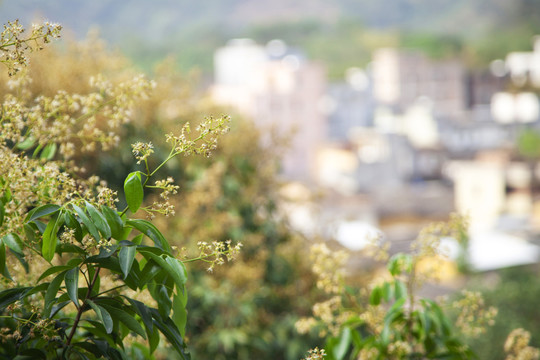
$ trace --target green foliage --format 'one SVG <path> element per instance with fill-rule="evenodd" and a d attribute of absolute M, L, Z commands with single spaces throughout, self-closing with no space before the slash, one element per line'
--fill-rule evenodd
<path fill-rule="evenodd" d="M 23 75 L 9 80 L 23 86 L 14 94 L 6 93 L 0 114 L 0 156 L 4 160 L 0 166 L 0 181 L 2 192 L 0 202 L 0 272 L 3 276 L 0 291 L 0 358 L 27 358 L 92 359 L 103 358 L 125 359 L 136 353 L 145 358 L 152 357 L 162 337 L 167 340 L 179 359 L 190 359 L 184 340 L 186 323 L 187 287 L 187 271 L 183 261 L 216 261 L 222 256 L 233 257 L 238 247 L 220 246 L 195 258 L 179 260 L 161 231 L 151 222 L 135 217 L 138 209 L 150 214 L 160 211 L 165 205 L 143 206 L 145 187 L 170 193 L 178 188 L 169 181 L 156 180 L 153 186 L 149 182 L 166 163 L 175 157 L 194 153 L 208 155 L 216 146 L 218 136 L 226 131 L 228 118 L 208 119 L 199 125 L 198 136 L 190 137 L 187 124 L 181 136 L 169 135 L 170 154 L 153 169 L 148 163 L 148 157 L 153 151 L 151 145 L 135 144 L 133 151 L 139 163 L 144 162 L 144 171 L 131 172 L 124 181 L 124 194 L 127 204 L 123 210 L 117 209 L 115 192 L 94 180 L 77 180 L 76 172 L 68 159 L 72 156 L 73 141 L 85 142 L 88 150 L 95 149 L 96 143 L 104 146 L 117 135 L 112 132 L 104 134 L 97 124 L 99 120 L 112 122 L 126 116 L 138 95 L 136 85 L 119 84 L 118 88 L 92 94 L 80 104 L 84 96 L 59 91 L 49 103 L 44 95 L 35 100 L 42 106 L 27 107 L 25 101 L 34 101 L 25 85 L 29 83 Z M 1 37 L 0 50 L 9 53 L 14 46 L 14 55 L 6 65 L 11 73 L 25 65 L 24 52 L 30 49 L 27 43 L 38 43 L 38 34 L 46 43 L 51 35 L 42 27 L 35 27 L 29 38 L 21 37 L 24 31 L 17 23 L 9 23 Z M 148 347 L 138 345 L 134 351 L 130 349 L 131 338 L 148 342 Z M 98 77 L 91 81 L 107 87 L 105 78 Z M 139 77 L 138 85 L 145 88 L 148 84 Z M 88 130 L 97 136 L 89 142 L 88 134 Z M 66 121 L 70 126 L 60 129 L 62 121 Z M 85 130 L 77 133 L 77 126 L 82 126 Z M 136 298 L 146 295 L 144 303 Z"/>
<path fill-rule="evenodd" d="M 449 316 L 443 310 L 440 305 L 430 299 L 415 299 L 413 294 L 407 290 L 407 284 L 403 282 L 403 275 L 410 276 L 413 269 L 412 265 L 413 259 L 405 254 L 397 254 L 388 261 L 388 269 L 391 275 L 391 279 L 373 287 L 369 297 L 369 305 L 377 307 L 382 306 L 384 315 L 380 330 L 375 330 L 361 317 L 351 317 L 343 326 L 338 336 L 327 338 L 325 349 L 328 354 L 327 359 L 337 360 L 350 359 L 410 359 L 473 359 L 477 356 L 465 345 L 456 328 L 451 324 Z"/>
<path fill-rule="evenodd" d="M 540 134 L 536 131 L 532 129 L 525 129 L 520 135 L 517 141 L 517 147 L 519 154 L 528 160 L 537 160 L 540 156 Z"/>
<path fill-rule="evenodd" d="M 427 33 L 419 33 L 405 32 L 401 35 L 400 46 L 407 49 L 415 49 L 421 51 L 432 58 L 439 59 L 458 58 L 463 53 L 465 40 L 455 35 L 446 35 Z"/>
<path fill-rule="evenodd" d="M 33 82 L 20 82 L 15 90 L 0 81 L 0 93 L 7 97 L 18 91 L 26 97 L 18 101 L 22 110 L 31 108 L 36 97 L 44 96 L 43 105 L 50 107 L 35 128 L 16 136 L 5 150 L 28 162 L 25 166 L 41 170 L 44 165 L 59 165 L 59 172 L 48 171 L 47 176 L 33 178 L 30 186 L 16 187 L 14 182 L 0 182 L 0 197 L 5 200 L 11 191 L 22 205 L 21 224 L 13 224 L 11 201 L 7 206 L 2 232 L 7 225 L 36 251 L 26 247 L 24 260 L 32 266 L 28 275 L 14 251 L 2 242 L 0 249 L 1 272 L 18 282 L 23 292 L 6 293 L 6 299 L 16 299 L 0 320 L 14 335 L 21 324 L 13 319 L 40 315 L 46 319 L 54 319 L 47 329 L 61 326 L 62 331 L 41 334 L 51 338 L 50 352 L 63 347 L 80 310 L 81 317 L 71 343 L 75 349 L 89 357 L 168 358 L 185 356 L 169 347 L 184 348 L 184 338 L 194 358 L 235 359 L 269 358 L 298 359 L 305 349 L 315 345 L 315 337 L 297 334 L 293 325 L 316 298 L 302 239 L 292 233 L 277 210 L 279 184 L 275 179 L 277 145 L 269 151 L 260 146 L 258 131 L 247 122 L 235 121 L 229 134 L 223 138 L 219 149 L 215 149 L 215 140 L 224 128 L 216 129 L 214 125 L 226 118 L 200 120 L 200 114 L 223 113 L 203 95 L 193 90 L 193 79 L 175 73 L 169 61 L 155 71 L 155 87 L 134 76 L 124 58 L 108 53 L 98 40 L 93 38 L 85 44 L 67 44 L 64 52 L 48 50 L 33 55 L 31 66 L 26 71 Z M 51 160 L 38 159 L 46 144 L 54 143 L 50 129 L 66 130 Z M 64 128 L 65 105 L 74 103 L 86 106 L 86 99 L 95 99 L 87 107 L 90 114 L 81 114 L 73 105 L 68 119 L 77 119 L 74 125 Z M 229 242 L 243 241 L 245 247 L 234 263 L 217 271 L 214 266 L 233 259 L 238 249 Z M 20 167 L 15 161 L 0 165 L 2 175 Z M 112 108 L 129 109 L 131 113 L 129 124 Z M 180 291 L 178 286 L 187 280 L 183 264 L 189 264 L 189 286 Z M 103 139 L 118 147 L 119 151 L 103 152 Z M 179 188 L 168 178 L 173 176 L 183 192 L 181 197 L 172 196 Z M 24 291 L 43 284 L 39 291 L 29 296 Z M 82 183 L 72 188 L 69 172 Z M 1 122 L 6 128 L 12 121 L 4 115 Z M 87 291 L 98 268 L 98 274 L 92 290 Z M 91 87 L 87 80 L 99 72 L 103 77 L 95 77 Z M 137 100 L 119 104 L 116 98 Z M 188 154 L 206 155 L 200 158 L 180 156 Z M 141 165 L 135 166 L 129 150 Z M 215 153 L 211 160 L 205 159 L 211 150 Z M 200 250 L 194 255 L 188 254 L 193 247 Z M 69 190 L 70 197 L 55 190 Z M 80 275 L 76 285 L 73 275 L 78 271 Z M 0 287 L 7 290 L 11 285 L 7 282 Z M 48 235 L 45 248 L 43 238 L 46 230 Z M 65 181 L 62 188 L 54 178 Z M 108 182 L 107 187 L 93 174 Z M 10 355 L 19 351 L 13 346 Z M 140 143 L 140 138 L 153 143 Z"/>
<path fill-rule="evenodd" d="M 301 336 L 296 333 L 294 325 L 299 316 L 305 313 L 311 301 L 316 301 L 303 239 L 291 231 L 276 205 L 280 199 L 278 191 L 280 185 L 275 178 L 279 143 L 266 150 L 260 143 L 260 133 L 248 122 L 236 117 L 229 133 L 222 139 L 211 160 L 201 157 L 176 157 L 161 167 L 162 179 L 173 178 L 183 191 L 180 197 L 170 197 L 169 204 L 174 206 L 175 217 L 156 217 L 151 223 L 163 232 L 163 237 L 180 250 L 180 254 L 198 257 L 200 253 L 193 254 L 190 249 L 221 243 L 241 241 L 244 247 L 235 262 L 218 269 L 211 262 L 203 261 L 189 266 L 190 274 L 189 300 L 187 307 L 189 318 L 186 325 L 189 348 L 195 358 L 229 359 L 278 358 L 298 360 L 306 349 L 316 344 L 313 336 Z M 119 147 L 124 150 L 142 138 L 153 143 L 154 156 L 147 157 L 149 167 L 158 168 L 155 158 L 167 158 L 166 143 L 161 134 L 175 131 L 188 122 L 194 131 L 200 125 L 200 113 L 208 114 L 223 113 L 208 98 L 194 90 L 193 79 L 177 73 L 169 60 L 156 70 L 156 86 L 147 100 L 140 103 L 132 122 L 124 130 Z M 130 158 L 119 153 L 103 153 L 98 157 L 90 154 L 80 158 L 79 165 L 91 169 L 109 184 L 112 189 L 122 191 L 126 174 L 137 171 Z M 151 207 L 152 202 L 163 202 L 162 194 L 172 195 L 176 188 L 165 194 L 149 182 L 145 188 L 145 200 L 138 211 Z M 153 231 L 147 222 L 129 220 L 131 225 L 152 237 Z M 110 70 L 105 61 L 100 71 L 107 74 Z M 86 74 L 86 67 L 76 68 L 76 74 Z M 140 147 L 141 158 L 148 147 Z M 178 303 L 173 301 L 170 306 L 174 308 Z M 77 54 L 70 54 L 70 58 L 77 58 Z M 160 237 L 154 236 L 159 244 Z"/>
<path fill-rule="evenodd" d="M 340 253 L 330 251 L 324 244 L 312 247 L 313 270 L 318 276 L 317 286 L 331 296 L 328 300 L 313 305 L 313 317 L 300 319 L 296 326 L 300 332 L 318 331 L 325 339 L 326 360 L 364 359 L 474 359 L 478 356 L 467 344 L 465 340 L 485 333 L 487 326 L 492 325 L 497 312 L 495 308 L 487 306 L 479 293 L 464 291 L 463 297 L 451 304 L 418 296 L 418 291 L 426 281 L 435 279 L 448 262 L 440 248 L 440 239 L 448 235 L 459 240 L 466 227 L 466 221 L 458 216 L 452 216 L 449 222 L 434 223 L 423 229 L 413 244 L 409 253 L 397 253 L 386 262 L 386 272 L 374 280 L 367 290 L 346 285 L 346 279 L 335 276 L 343 273 L 345 258 Z M 386 252 L 378 243 L 376 249 L 370 249 L 371 255 L 381 259 L 385 258 Z M 454 308 L 459 313 L 453 320 Z M 529 352 L 537 351 L 530 347 Z"/>
<path fill-rule="evenodd" d="M 141 205 L 143 201 L 144 194 L 143 190 L 143 186 L 141 182 L 141 177 L 139 172 L 133 172 L 128 175 L 124 183 L 124 190 L 127 204 L 131 212 L 134 213 L 138 210 Z"/>
<path fill-rule="evenodd" d="M 537 335 L 540 328 L 540 317 L 538 311 L 538 299 L 540 295 L 540 284 L 538 280 L 538 267 L 527 268 L 519 267 L 501 270 L 496 274 L 491 274 L 491 280 L 486 280 L 482 274 L 471 280 L 470 287 L 476 290 L 481 291 L 487 304 L 494 306 L 502 310 L 499 314 L 493 327 L 489 328 L 484 335 L 475 339 L 467 339 L 471 347 L 478 354 L 480 359 L 486 359 L 501 360 L 505 359 L 505 355 L 501 352 L 500 347 L 494 347 L 493 344 L 504 344 L 507 336 L 513 329 L 520 328 L 530 331 L 533 335 L 531 339 L 531 346 L 540 347 L 540 340 Z"/>
<path fill-rule="evenodd" d="M 41 280 L 60 271 L 51 282 L 41 282 L 32 287 L 13 287 L 0 292 L 4 313 L 3 319 L 17 320 L 19 332 L 45 331 L 42 322 L 67 330 L 47 340 L 30 336 L 18 338 L 17 346 L 4 352 L 5 357 L 26 353 L 32 349 L 46 349 L 47 356 L 73 357 L 77 355 L 88 357 L 110 356 L 121 353 L 124 338 L 131 332 L 145 339 L 152 336 L 157 328 L 166 337 L 182 358 L 188 358 L 182 336 L 185 321 L 172 321 L 185 311 L 185 303 L 173 308 L 173 316 L 166 300 L 171 296 L 184 296 L 187 277 L 184 265 L 169 252 L 152 245 L 138 245 L 123 238 L 124 231 L 136 230 L 125 216 L 121 217 L 122 229 L 121 236 L 104 238 L 102 233 L 110 234 L 109 224 L 103 214 L 106 210 L 109 214 L 114 210 L 103 206 L 99 210 L 86 201 L 81 207 L 73 204 L 67 204 L 56 211 L 55 215 L 32 216 L 27 224 L 31 226 L 48 219 L 48 224 L 42 234 L 43 257 L 49 262 L 55 254 L 70 253 L 66 265 L 49 267 Z M 116 290 L 125 287 L 138 291 L 169 284 L 168 278 L 172 280 L 165 291 L 169 294 L 163 299 L 156 291 L 149 291 L 158 305 L 156 310 L 121 294 Z M 39 293 L 44 296 L 43 313 L 32 314 L 30 318 L 18 317 L 5 307 L 18 301 L 24 304 L 34 300 Z M 98 255 L 93 255 L 81 240 L 88 235 L 97 236 L 96 242 L 106 240 L 108 244 L 100 247 Z M 62 234 L 76 228 L 82 228 L 81 239 L 68 244 L 62 244 L 59 239 Z M 119 279 L 120 285 L 113 289 L 101 288 L 100 283 L 100 274 L 106 273 Z M 67 306 L 66 300 L 71 300 L 77 309 L 75 318 L 66 317 L 59 310 Z M 66 216 L 75 218 L 76 222 L 69 223 L 61 221 Z M 152 276 L 143 276 L 142 270 L 152 268 Z M 125 248 L 130 248 L 129 254 L 128 266 L 125 259 Z M 41 320 L 39 324 L 31 320 L 33 315 Z M 91 234 L 91 229 L 99 229 L 100 233 Z M 79 281 L 80 277 L 84 279 L 83 285 Z M 97 319 L 92 321 L 92 312 Z M 39 252 L 38 246 L 34 251 Z"/>

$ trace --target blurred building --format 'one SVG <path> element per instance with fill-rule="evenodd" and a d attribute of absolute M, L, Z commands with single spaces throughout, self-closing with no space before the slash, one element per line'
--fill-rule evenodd
<path fill-rule="evenodd" d="M 504 64 L 497 63 L 492 67 L 496 68 L 491 70 L 479 70 L 469 71 L 465 79 L 466 95 L 466 106 L 472 113 L 472 121 L 492 121 L 490 108 L 491 100 L 495 93 L 504 91 L 507 85 L 508 79 L 505 74 L 505 71 L 500 69 L 501 65 L 504 69 Z"/>
<path fill-rule="evenodd" d="M 476 159 L 467 161 L 455 161 L 449 164 L 446 170 L 453 179 L 454 183 L 455 200 L 456 210 L 463 214 L 467 214 L 470 218 L 472 226 L 488 229 L 502 226 L 507 230 L 510 219 L 520 219 L 520 221 L 527 222 L 530 216 L 533 204 L 531 195 L 532 173 L 530 166 L 522 161 L 512 160 L 507 152 L 501 151 L 480 153 Z M 520 223 L 518 228 L 525 231 L 525 223 Z"/>
<path fill-rule="evenodd" d="M 540 114 L 540 104 L 537 95 L 531 92 L 520 92 L 516 94 L 505 92 L 498 92 L 493 95 L 491 102 L 491 110 L 493 118 L 498 122 L 502 124 L 523 123 L 532 123 L 538 121 Z"/>
<path fill-rule="evenodd" d="M 504 209 L 505 197 L 505 192 L 504 169 L 503 164 L 494 162 L 462 161 L 452 163 L 449 171 L 454 181 L 455 205 L 457 211 L 470 217 L 472 226 L 478 225 L 487 228 L 493 227 Z"/>
<path fill-rule="evenodd" d="M 435 61 L 420 53 L 389 48 L 385 48 L 374 51 L 372 64 L 373 80 L 373 89 L 375 100 L 379 103 L 403 111 L 420 98 L 428 98 L 432 101 L 435 114 L 458 114 L 466 109 L 464 80 L 465 72 L 463 65 L 457 61 Z"/>
<path fill-rule="evenodd" d="M 540 87 L 540 37 L 536 36 L 533 40 L 533 52 L 510 52 L 506 57 L 505 63 L 506 69 L 504 69 L 508 72 L 513 83 L 519 86 L 522 86 L 528 83 L 535 87 Z"/>
<path fill-rule="evenodd" d="M 216 51 L 215 58 L 215 83 L 212 89 L 213 98 L 219 103 L 232 106 L 250 118 L 264 131 L 276 130 L 281 136 L 290 138 L 290 145 L 283 157 L 282 172 L 287 178 L 298 180 L 311 180 L 315 172 L 316 153 L 326 137 L 326 117 L 321 105 L 324 99 L 326 90 L 326 78 L 324 69 L 320 64 L 309 61 L 300 53 L 288 48 L 282 41 L 274 40 L 264 47 L 246 39 L 237 39 L 229 42 L 227 46 Z"/>
<path fill-rule="evenodd" d="M 328 139 L 332 141 L 345 142 L 349 140 L 351 131 L 355 128 L 362 127 L 369 127 L 373 126 L 373 117 L 374 105 L 371 81 L 369 73 L 359 68 L 350 68 L 346 72 L 344 81 L 337 81 L 329 84 L 326 98 L 323 104 L 324 108 L 328 115 Z"/>

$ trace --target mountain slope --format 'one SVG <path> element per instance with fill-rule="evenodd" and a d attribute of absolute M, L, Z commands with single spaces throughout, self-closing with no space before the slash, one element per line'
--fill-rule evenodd
<path fill-rule="evenodd" d="M 509 50 L 525 50 L 530 48 L 530 36 L 540 32 L 540 0 L 290 0 L 207 0 L 198 2 L 190 0 L 132 0 L 128 1 L 106 0 L 81 1 L 65 0 L 4 0 L 0 5 L 0 22 L 18 18 L 26 24 L 37 18 L 60 22 L 78 38 L 84 37 L 92 26 L 98 25 L 105 40 L 119 47 L 141 64 L 147 67 L 158 58 L 170 53 L 176 56 L 180 65 L 186 68 L 197 66 L 209 71 L 212 61 L 212 53 L 215 48 L 224 44 L 228 38 L 250 36 L 265 38 L 280 37 L 291 44 L 307 48 L 310 55 L 322 55 L 323 60 L 349 58 L 348 62 L 365 62 L 371 48 L 378 45 L 399 45 L 412 34 L 421 36 L 405 43 L 423 43 L 428 47 L 450 38 L 480 62 L 499 56 Z M 424 41 L 426 34 L 431 34 L 429 41 Z M 351 47 L 364 48 L 354 52 Z"/>

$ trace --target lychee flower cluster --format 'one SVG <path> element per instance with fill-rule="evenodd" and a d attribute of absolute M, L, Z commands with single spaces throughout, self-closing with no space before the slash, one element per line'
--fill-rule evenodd
<path fill-rule="evenodd" d="M 504 349 L 507 354 L 506 360 L 538 360 L 540 357 L 540 350 L 536 348 L 529 346 L 529 343 L 531 336 L 529 332 L 521 328 L 519 328 L 512 331 L 508 336 L 506 342 L 505 340 Z"/>
<path fill-rule="evenodd" d="M 189 122 L 184 124 L 179 135 L 177 136 L 171 133 L 167 135 L 167 141 L 173 145 L 174 153 L 186 155 L 199 154 L 209 157 L 211 155 L 212 151 L 216 149 L 219 135 L 227 133 L 229 130 L 230 117 L 224 116 L 216 119 L 211 116 L 199 124 L 195 131 L 199 135 L 195 137 L 191 137 L 191 128 Z"/>
<path fill-rule="evenodd" d="M 28 60 L 27 53 L 34 51 L 41 50 L 44 44 L 49 43 L 52 39 L 60 37 L 60 32 L 62 28 L 59 24 L 47 22 L 43 24 L 34 24 L 28 34 L 18 20 L 4 24 L 3 30 L 0 34 L 0 61 L 6 65 L 10 76 L 14 75 L 28 64 Z"/>
<path fill-rule="evenodd" d="M 482 293 L 464 290 L 462 292 L 463 298 L 454 302 L 453 304 L 453 308 L 458 310 L 459 312 L 456 322 L 456 326 L 466 335 L 472 337 L 477 337 L 486 332 L 486 326 L 490 326 L 494 325 L 496 316 L 498 311 L 495 307 L 487 307 L 481 294 Z"/>
<path fill-rule="evenodd" d="M 207 242 L 201 241 L 197 243 L 200 252 L 197 258 L 186 260 L 183 262 L 187 262 L 199 260 L 208 263 L 207 271 L 212 273 L 216 265 L 223 265 L 226 259 L 228 261 L 232 261 L 236 258 L 240 251 L 243 243 L 232 244 L 231 240 L 224 241 L 226 242 L 214 241 L 209 243 Z"/>
<path fill-rule="evenodd" d="M 317 347 L 314 349 L 312 349 L 308 351 L 308 356 L 301 360 L 323 360 L 326 355 L 327 355 L 324 349 L 320 349 Z"/>

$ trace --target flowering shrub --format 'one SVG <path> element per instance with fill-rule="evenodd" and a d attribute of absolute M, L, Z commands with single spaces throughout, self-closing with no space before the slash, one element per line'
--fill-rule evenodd
<path fill-rule="evenodd" d="M 356 289 L 346 285 L 344 266 L 347 258 L 345 253 L 330 251 L 324 244 L 312 247 L 313 270 L 318 277 L 317 286 L 331 297 L 327 300 L 313 305 L 313 317 L 300 319 L 296 325 L 299 332 L 318 330 L 319 335 L 327 338 L 325 347 L 327 359 L 472 359 L 478 356 L 467 346 L 465 339 L 482 335 L 487 326 L 493 325 L 498 310 L 486 305 L 479 292 L 463 291 L 463 297 L 450 304 L 419 297 L 416 292 L 426 280 L 437 278 L 446 256 L 440 245 L 441 238 L 449 236 L 462 241 L 466 233 L 466 221 L 454 215 L 448 223 L 435 223 L 423 229 L 407 254 L 403 253 L 394 254 L 387 262 L 387 272 L 374 279 L 369 289 Z M 530 334 L 516 330 L 509 337 L 505 346 L 509 359 L 521 358 L 538 359 L 538 350 L 528 345 Z M 383 251 L 370 255 L 381 259 L 388 258 Z M 454 324 L 451 315 L 452 311 L 457 312 Z"/>
<path fill-rule="evenodd" d="M 0 62 L 4 63 L 7 67 L 9 75 L 14 75 L 28 64 L 27 51 L 43 50 L 43 45 L 60 36 L 61 26 L 57 24 L 53 24 L 49 23 L 32 25 L 32 29 L 30 34 L 25 34 L 25 29 L 17 20 L 13 22 L 9 22 L 3 26 L 4 30 L 0 34 Z"/>
<path fill-rule="evenodd" d="M 60 26 L 54 25 L 35 26 L 28 36 L 17 21 L 6 25 L 0 39 L 0 53 L 10 75 L 19 74 L 9 80 L 10 92 L 4 96 L 0 118 L 0 273 L 2 277 L 0 296 L 0 356 L 10 358 L 125 358 L 133 345 L 144 358 L 150 358 L 163 336 L 181 359 L 189 358 L 184 340 L 187 296 L 185 263 L 201 260 L 211 268 L 235 257 L 242 245 L 218 242 L 200 245 L 201 252 L 197 257 L 179 259 L 176 252 L 153 222 L 136 217 L 141 210 L 151 218 L 156 214 L 173 214 L 174 210 L 168 199 L 179 190 L 170 178 L 156 179 L 159 170 L 172 159 L 180 155 L 201 154 L 207 156 L 217 147 L 217 138 L 228 130 L 228 117 L 206 119 L 192 134 L 187 123 L 179 134 L 166 136 L 171 148 L 167 157 L 153 168 L 147 160 L 154 150 L 152 144 L 136 143 L 132 152 L 144 169 L 127 174 L 123 186 L 125 208 L 117 209 L 118 195 L 95 176 L 84 179 L 79 176 L 82 170 L 72 159 L 76 149 L 82 153 L 114 147 L 119 141 L 118 128 L 130 120 L 133 105 L 147 96 L 155 84 L 139 76 L 127 82 L 112 83 L 100 75 L 90 78 L 88 94 L 81 95 L 60 91 L 51 96 L 41 95 L 34 99 L 29 89 L 32 80 L 25 75 L 26 52 L 39 49 L 53 37 L 58 37 Z M 150 189 L 160 192 L 160 199 L 147 207 L 144 202 L 145 192 Z M 147 346 L 142 346 L 137 338 L 146 339 Z"/>
<path fill-rule="evenodd" d="M 314 288 L 304 239 L 289 229 L 278 207 L 280 182 L 276 179 L 276 158 L 281 146 L 275 143 L 269 151 L 260 144 L 260 134 L 252 123 L 235 114 L 229 133 L 219 139 L 219 148 L 214 151 L 211 160 L 204 156 L 177 156 L 160 168 L 156 182 L 174 178 L 177 196 L 172 188 L 166 201 L 153 178 L 146 185 L 144 202 L 136 216 L 149 218 L 165 237 L 179 258 L 186 261 L 200 256 L 201 247 L 225 243 L 230 239 L 233 245 L 241 241 L 244 246 L 234 262 L 218 269 L 208 261 L 189 262 L 189 299 L 187 309 L 190 319 L 186 325 L 186 342 L 192 357 L 217 359 L 279 359 L 298 360 L 306 349 L 316 345 L 316 336 L 298 335 L 294 327 L 296 320 L 307 313 L 311 302 L 319 300 Z M 126 204 L 122 193 L 126 174 L 145 169 L 144 160 L 137 166 L 130 153 L 133 144 L 139 143 L 140 149 L 154 152 L 147 157 L 149 169 L 155 169 L 169 154 L 171 143 L 167 143 L 164 134 L 173 133 L 181 136 L 180 128 L 188 121 L 193 135 L 202 120 L 199 114 L 219 114 L 231 111 L 216 107 L 205 92 L 199 91 L 197 74 L 181 74 L 168 59 L 154 71 L 148 90 L 129 110 L 129 120 L 114 128 L 120 144 L 106 153 L 98 142 L 93 149 L 83 149 L 82 143 L 73 138 L 75 151 L 67 168 L 77 172 L 77 178 L 88 178 L 96 186 L 104 185 L 121 195 L 116 206 L 123 210 Z M 33 80 L 24 84 L 29 95 L 25 105 L 32 108 L 34 99 L 40 96 L 54 97 L 59 91 L 86 96 L 96 91 L 88 79 L 102 77 L 112 86 L 131 82 L 137 75 L 129 61 L 109 49 L 92 34 L 89 39 L 78 42 L 65 42 L 61 48 L 51 46 L 30 55 L 30 66 L 23 71 Z M 0 98 L 15 91 L 6 85 L 15 78 L 5 76 L 0 82 Z M 134 350 L 141 359 L 146 357 L 138 348 L 139 344 L 128 339 L 125 350 L 132 356 Z M 108 119 L 97 112 L 95 124 L 101 129 L 108 129 Z M 156 358 L 173 356 L 161 345 L 154 354 Z M 140 294 L 138 300 L 151 301 L 150 297 Z M 63 159 L 58 147 L 54 160 Z M 148 213 L 144 208 L 159 210 Z"/>

